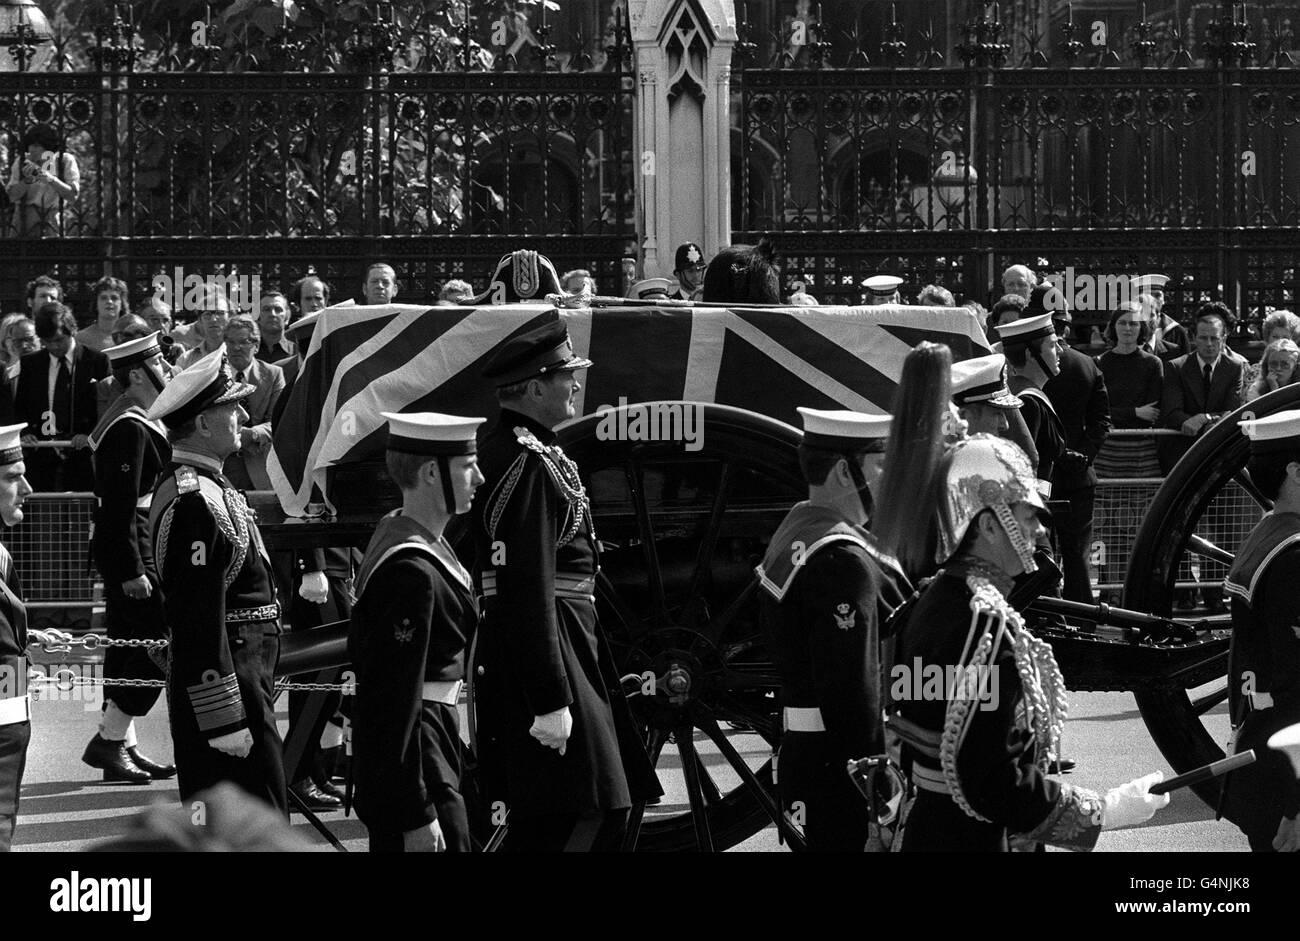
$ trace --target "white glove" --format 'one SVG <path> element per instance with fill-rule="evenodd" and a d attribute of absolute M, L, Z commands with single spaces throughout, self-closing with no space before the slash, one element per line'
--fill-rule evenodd
<path fill-rule="evenodd" d="M 304 572 L 298 592 L 304 600 L 318 605 L 325 603 L 328 598 L 328 583 L 324 572 Z"/>
<path fill-rule="evenodd" d="M 209 740 L 209 745 L 225 754 L 239 758 L 247 757 L 251 750 L 253 743 L 251 732 L 245 728 Z"/>
<path fill-rule="evenodd" d="M 410 831 L 406 831 L 403 835 L 404 852 L 446 852 L 446 842 L 438 821 L 433 822 Z"/>
<path fill-rule="evenodd" d="M 1136 779 L 1113 789 L 1106 793 L 1102 822 L 1102 830 L 1111 830 L 1138 825 L 1151 819 L 1156 811 L 1168 805 L 1170 794 L 1154 795 L 1149 793 L 1150 787 L 1164 780 L 1163 773 L 1158 771 Z"/>
<path fill-rule="evenodd" d="M 565 706 L 558 710 L 536 717 L 529 733 L 542 744 L 548 747 L 557 749 L 562 756 L 566 752 L 566 742 L 572 731 L 572 720 L 569 708 Z"/>

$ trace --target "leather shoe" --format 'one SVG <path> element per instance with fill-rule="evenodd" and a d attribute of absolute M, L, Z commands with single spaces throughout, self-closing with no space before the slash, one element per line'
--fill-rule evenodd
<path fill-rule="evenodd" d="M 342 806 L 342 800 L 323 791 L 310 779 L 305 779 L 292 785 L 290 789 L 306 806 L 310 811 L 327 811 L 340 810 Z M 300 812 L 299 805 L 291 802 L 290 809 L 294 811 Z"/>
<path fill-rule="evenodd" d="M 322 792 L 327 795 L 342 801 L 344 797 L 343 791 L 331 781 L 318 778 L 313 776 L 311 780 L 314 785 Z"/>
<path fill-rule="evenodd" d="M 1077 761 L 1067 758 L 1062 758 L 1058 760 L 1051 762 L 1048 767 L 1048 773 L 1053 774 L 1061 774 L 1073 771 L 1077 765 Z"/>
<path fill-rule="evenodd" d="M 137 746 L 127 747 L 127 752 L 137 767 L 149 774 L 151 778 L 159 780 L 173 777 L 176 773 L 176 768 L 174 764 L 162 765 L 141 754 Z"/>
<path fill-rule="evenodd" d="M 90 741 L 85 750 L 82 757 L 83 762 L 95 768 L 103 769 L 103 781 L 125 783 L 146 784 L 153 780 L 148 773 L 135 764 L 123 741 L 109 741 L 96 734 Z"/>

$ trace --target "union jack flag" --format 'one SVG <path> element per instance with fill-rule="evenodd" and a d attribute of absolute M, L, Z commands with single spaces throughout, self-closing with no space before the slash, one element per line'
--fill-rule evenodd
<path fill-rule="evenodd" d="M 856 307 L 739 308 L 667 306 L 561 310 L 577 354 L 596 363 L 583 377 L 578 409 L 585 415 L 619 403 L 680 400 L 731 405 L 768 415 L 798 427 L 796 407 L 845 408 L 879 414 L 888 412 L 905 355 L 922 339 L 949 344 L 956 361 L 990 352 L 979 321 L 969 309 L 892 306 Z M 377 457 L 383 454 L 387 431 L 380 411 L 431 411 L 489 417 L 498 411 L 493 390 L 480 375 L 499 344 L 539 324 L 552 307 L 541 303 L 468 308 L 353 305 L 328 307 L 318 318 L 312 342 L 275 431 L 268 470 L 280 502 L 289 515 L 303 515 L 316 487 L 332 510 L 327 471 L 336 466 Z"/>

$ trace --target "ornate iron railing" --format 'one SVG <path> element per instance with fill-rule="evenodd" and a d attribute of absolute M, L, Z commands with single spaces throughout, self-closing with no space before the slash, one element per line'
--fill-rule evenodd
<path fill-rule="evenodd" d="M 739 242 L 774 233 L 788 278 L 827 302 L 856 301 L 863 277 L 889 272 L 906 278 L 905 297 L 934 281 L 982 303 L 1000 295 L 999 273 L 1010 264 L 1097 277 L 1160 271 L 1171 276 L 1165 311 L 1186 318 L 1204 299 L 1222 299 L 1251 319 L 1300 300 L 1300 71 L 1295 66 L 1299 13 L 1292 3 L 1148 2 L 1127 16 L 1088 13 L 1073 23 L 1067 2 L 1028 0 L 941 5 L 919 4 L 807 4 L 803 24 L 798 10 L 742 1 L 733 164 L 733 235 Z"/>
<path fill-rule="evenodd" d="M 54 128 L 81 169 L 81 195 L 76 200 L 17 211 L 0 193 L 0 236 L 9 262 L 0 271 L 0 295 L 13 304 L 29 277 L 51 270 L 62 280 L 79 313 L 90 313 L 89 285 L 107 271 L 124 278 L 138 299 L 156 273 L 234 271 L 286 284 L 312 267 L 345 296 L 358 286 L 367 262 L 380 257 L 397 262 L 407 299 L 429 299 L 446 278 L 466 278 L 481 289 L 498 257 L 518 247 L 537 248 L 563 267 L 589 267 L 607 291 L 622 285 L 622 258 L 634 252 L 631 54 L 621 0 L 601 0 L 547 25 L 537 7 L 450 0 L 432 13 L 401 22 L 384 5 L 341 49 L 316 34 L 290 28 L 274 38 L 227 37 L 218 44 L 215 25 L 200 38 L 136 34 L 118 3 L 108 5 L 106 22 L 84 49 L 73 36 L 56 37 L 51 70 L 0 74 L 0 141 L 5 142 L 5 183 L 24 129 L 41 122 Z"/>

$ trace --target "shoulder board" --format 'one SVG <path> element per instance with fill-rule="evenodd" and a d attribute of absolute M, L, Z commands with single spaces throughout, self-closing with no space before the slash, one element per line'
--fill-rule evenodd
<path fill-rule="evenodd" d="M 200 478 L 195 468 L 182 464 L 174 473 L 178 493 L 182 494 L 195 492 L 200 489 Z"/>
<path fill-rule="evenodd" d="M 515 426 L 513 430 L 516 436 L 517 442 L 526 448 L 540 454 L 546 454 L 546 446 L 528 429 L 522 426 Z"/>

